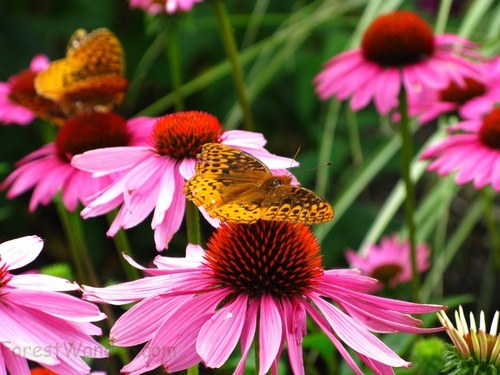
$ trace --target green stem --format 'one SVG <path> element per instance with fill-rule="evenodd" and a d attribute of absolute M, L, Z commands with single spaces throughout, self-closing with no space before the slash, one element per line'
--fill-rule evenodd
<path fill-rule="evenodd" d="M 434 32 L 436 33 L 434 34 L 442 34 L 445 30 L 452 3 L 453 0 L 441 0 L 440 3 L 437 20 L 436 23 Z"/>
<path fill-rule="evenodd" d="M 200 226 L 199 211 L 198 207 L 192 202 L 188 201 L 186 203 L 186 215 L 185 220 L 186 218 L 187 233 L 188 243 L 195 244 L 201 244 Z"/>
<path fill-rule="evenodd" d="M 342 102 L 335 100 L 331 100 L 324 126 L 323 133 L 321 140 L 318 165 L 323 165 L 331 161 L 331 157 L 336 127 Z M 321 196 L 325 196 L 329 178 L 329 172 L 328 168 L 318 168 L 316 176 L 316 192 Z"/>
<path fill-rule="evenodd" d="M 417 269 L 416 250 L 416 233 L 414 217 L 415 205 L 415 198 L 414 185 L 411 177 L 410 170 L 413 153 L 413 147 L 409 122 L 407 96 L 404 87 L 402 87 L 399 96 L 399 110 L 401 118 L 399 125 L 402 143 L 402 174 L 406 189 L 405 206 L 405 217 L 408 230 L 408 237 L 410 245 L 411 264 L 412 274 L 412 287 L 413 301 L 416 302 L 420 300 L 419 296 L 420 282 L 420 276 Z"/>
<path fill-rule="evenodd" d="M 182 83 L 182 79 L 180 57 L 180 52 L 178 40 L 176 33 L 171 29 L 169 35 L 167 42 L 167 55 L 169 63 L 170 75 L 171 75 L 174 98 L 175 108 L 176 112 L 180 112 L 184 110 L 184 104 L 182 95 L 181 91 Z"/>
<path fill-rule="evenodd" d="M 186 201 L 185 216 L 187 231 L 187 235 L 188 243 L 200 245 L 201 243 L 199 210 L 197 206 L 191 201 Z M 198 364 L 196 364 L 187 369 L 187 375 L 198 375 L 199 371 Z"/>
<path fill-rule="evenodd" d="M 83 225 L 82 220 L 78 212 L 69 212 L 64 205 L 60 197 L 56 197 L 54 200 L 69 246 L 73 265 L 76 269 L 77 280 L 80 285 L 85 284 L 100 287 L 100 283 L 86 245 L 83 230 Z M 106 322 L 110 330 L 116 320 L 110 305 L 104 304 L 101 307 L 107 317 Z"/>
<path fill-rule="evenodd" d="M 123 256 L 124 253 L 133 258 L 133 255 L 129 240 L 124 230 L 120 229 L 113 238 L 114 245 L 121 263 L 123 269 L 129 281 L 140 279 L 141 275 L 138 269 L 137 269 L 127 262 Z M 108 223 L 111 224 L 116 216 L 116 210 L 113 211 L 108 213 L 107 212 L 106 216 Z"/>
<path fill-rule="evenodd" d="M 81 220 L 79 217 L 75 217 L 75 213 L 69 212 L 64 205 L 60 197 L 56 197 L 54 200 L 63 229 L 69 246 L 71 261 L 75 269 L 75 277 L 79 284 L 86 284 L 93 283 L 92 277 L 95 280 L 95 273 L 86 271 L 89 262 L 91 266 L 91 270 L 93 270 L 93 266 L 89 259 L 87 249 L 84 241 L 83 230 Z"/>
<path fill-rule="evenodd" d="M 193 366 L 187 369 L 187 375 L 198 375 L 199 371 L 198 365 L 193 365 Z"/>
<path fill-rule="evenodd" d="M 487 226 L 490 238 L 492 249 L 492 256 L 496 270 L 500 272 L 500 237 L 498 233 L 498 228 L 495 224 L 495 218 L 493 210 L 493 195 L 488 187 L 484 187 L 482 191 L 486 221 Z"/>
<path fill-rule="evenodd" d="M 363 156 L 361 144 L 359 135 L 359 131 L 355 112 L 349 108 L 346 111 L 346 116 L 348 128 L 349 141 L 352 155 L 353 159 L 353 163 L 355 167 L 359 167 L 363 162 Z"/>
<path fill-rule="evenodd" d="M 238 51 L 229 19 L 223 0 L 212 0 L 211 2 L 218 25 L 219 30 L 226 54 L 231 64 L 233 79 L 237 97 L 242 110 L 244 122 L 244 128 L 249 131 L 253 131 L 253 121 L 250 109 L 250 105 L 247 97 L 242 67 L 240 63 Z"/>

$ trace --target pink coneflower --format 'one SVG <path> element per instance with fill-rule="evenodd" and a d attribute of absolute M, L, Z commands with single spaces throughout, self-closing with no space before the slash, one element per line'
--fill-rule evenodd
<path fill-rule="evenodd" d="M 153 15 L 160 13 L 165 13 L 171 14 L 177 12 L 186 12 L 191 10 L 195 3 L 199 3 L 204 0 L 129 0 L 130 6 L 132 8 L 139 8 L 144 10 Z"/>
<path fill-rule="evenodd" d="M 108 357 L 108 350 L 92 339 L 89 335 L 101 335 L 101 329 L 91 323 L 106 318 L 96 306 L 80 299 L 60 292 L 78 290 L 79 286 L 62 278 L 39 274 L 28 274 L 14 275 L 9 272 L 29 264 L 38 256 L 43 246 L 43 242 L 38 236 L 26 236 L 0 244 L 0 327 L 0 372 L 19 375 L 30 374 L 27 360 L 35 362 L 56 373 L 69 375 L 88 374 L 90 369 L 81 356 L 96 358 Z"/>
<path fill-rule="evenodd" d="M 410 250 L 410 246 L 408 240 L 400 241 L 396 235 L 382 238 L 379 245 L 370 245 L 365 256 L 360 255 L 355 251 L 350 249 L 346 251 L 345 256 L 351 267 L 358 268 L 362 274 L 374 278 L 391 287 L 410 281 L 412 277 Z M 419 272 L 423 272 L 429 268 L 429 263 L 430 249 L 426 244 L 422 243 L 417 245 L 416 249 L 417 263 L 417 268 Z"/>
<path fill-rule="evenodd" d="M 266 142 L 262 134 L 238 130 L 224 131 L 217 118 L 206 113 L 190 111 L 171 114 L 158 119 L 150 136 L 150 146 L 111 148 L 89 151 L 72 159 L 72 163 L 75 167 L 99 175 L 117 172 L 126 172 L 123 176 L 107 189 L 97 194 L 86 202 L 87 207 L 81 212 L 84 218 L 92 217 L 106 213 L 122 204 L 121 208 L 107 233 L 108 236 L 114 236 L 120 228 L 128 229 L 140 223 L 155 209 L 151 226 L 154 231 L 155 244 L 158 251 L 166 249 L 173 235 L 180 227 L 184 214 L 186 201 L 183 191 L 184 182 L 195 174 L 194 167 L 197 155 L 205 143 L 220 143 L 241 149 L 255 156 L 274 170 L 282 170 L 299 164 L 290 159 L 277 156 L 269 153 L 263 147 Z"/>
<path fill-rule="evenodd" d="M 377 18 L 368 28 L 363 36 L 360 49 L 343 52 L 326 63 L 325 68 L 314 79 L 317 94 L 323 99 L 335 96 L 339 101 L 352 97 L 350 103 L 353 110 L 358 110 L 366 106 L 373 98 L 376 109 L 382 114 L 386 114 L 398 105 L 398 94 L 402 86 L 411 96 L 429 88 L 440 89 L 445 87 L 452 81 L 464 86 L 464 76 L 479 80 L 482 78 L 480 70 L 469 61 L 456 53 L 457 46 L 461 48 L 460 52 L 473 55 L 471 42 L 457 36 L 449 34 L 435 36 L 429 26 L 416 14 L 406 11 L 396 11 Z"/>
<path fill-rule="evenodd" d="M 462 131 L 463 133 L 451 135 L 438 143 L 427 148 L 422 155 L 423 160 L 434 159 L 428 166 L 428 171 L 436 171 L 441 177 L 456 171 L 455 182 L 460 185 L 473 181 L 475 188 L 479 189 L 490 183 L 496 191 L 500 191 L 500 108 L 495 108 L 483 118 L 469 119 L 458 123 L 449 128 L 450 132 Z"/>
<path fill-rule="evenodd" d="M 37 73 L 47 68 L 49 64 L 49 59 L 43 55 L 37 55 L 32 60 L 29 68 L 9 78 L 7 82 L 0 82 L 0 123 L 9 124 L 13 123 L 21 125 L 25 125 L 33 121 L 37 116 L 57 122 L 63 115 L 59 107 L 53 102 L 37 95 L 34 86 L 34 79 Z"/>
<path fill-rule="evenodd" d="M 122 117 L 112 113 L 90 113 L 76 116 L 67 121 L 57 134 L 55 142 L 47 144 L 23 158 L 18 162 L 16 170 L 10 174 L 0 186 L 2 190 L 10 187 L 6 197 L 13 198 L 34 187 L 29 207 L 30 211 L 34 211 L 39 204 L 47 205 L 60 190 L 63 202 L 67 210 L 74 211 L 77 207 L 78 203 L 108 186 L 116 179 L 117 175 L 105 176 L 93 178 L 90 173 L 79 170 L 71 165 L 71 158 L 75 155 L 91 149 L 113 146 L 143 145 L 147 143 L 144 134 L 148 133 L 153 123 L 153 119 L 143 117 L 126 121 Z"/>
<path fill-rule="evenodd" d="M 307 314 L 315 322 L 334 344 L 356 374 L 364 374 L 345 349 L 344 344 L 352 348 L 370 369 L 378 373 L 392 373 L 391 367 L 407 367 L 411 364 L 403 360 L 370 332 L 403 332 L 420 333 L 440 330 L 418 328 L 421 322 L 407 314 L 417 314 L 440 310 L 443 306 L 417 304 L 378 297 L 369 294 L 377 280 L 361 276 L 357 270 L 324 270 L 321 260 L 320 248 L 310 228 L 306 225 L 279 221 L 258 221 L 254 224 L 223 223 L 208 241 L 206 253 L 197 245 L 188 245 L 185 258 L 156 257 L 154 262 L 157 268 L 144 269 L 129 259 L 130 263 L 152 276 L 105 288 L 83 287 L 83 298 L 90 301 L 120 304 L 141 301 L 120 317 L 111 330 L 110 338 L 113 345 L 128 347 L 146 343 L 134 360 L 121 370 L 127 374 L 140 374 L 161 366 L 168 372 L 181 371 L 202 361 L 206 367 L 219 368 L 224 364 L 240 341 L 242 357 L 234 373 L 242 375 L 253 340 L 258 340 L 258 374 L 275 373 L 282 351 L 286 345 L 291 369 L 294 374 L 304 374 L 301 342 L 306 333 Z"/>
<path fill-rule="evenodd" d="M 500 60 L 498 58 L 490 62 L 479 66 L 483 73 L 484 78 L 480 81 L 468 77 L 464 77 L 465 85 L 461 86 L 452 81 L 445 89 L 439 90 L 428 90 L 419 94 L 418 97 L 410 97 L 410 115 L 417 116 L 421 123 L 425 123 L 447 112 L 456 111 L 463 118 L 477 117 L 491 111 L 500 99 Z"/>

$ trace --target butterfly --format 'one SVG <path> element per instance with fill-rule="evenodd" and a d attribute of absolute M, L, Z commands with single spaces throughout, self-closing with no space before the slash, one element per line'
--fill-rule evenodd
<path fill-rule="evenodd" d="M 196 157 L 200 160 L 195 165 L 196 174 L 185 183 L 184 190 L 186 197 L 197 205 L 203 207 L 211 217 L 230 222 L 251 224 L 259 220 L 274 220 L 289 221 L 312 224 L 330 221 L 334 215 L 334 211 L 328 201 L 310 190 L 303 187 L 290 185 L 293 178 L 289 175 L 275 176 L 263 162 L 251 155 L 241 150 L 217 143 L 208 143 L 203 145 L 201 153 Z"/>
<path fill-rule="evenodd" d="M 35 88 L 38 94 L 46 98 L 58 102 L 66 113 L 73 114 L 91 110 L 96 110 L 106 111 L 115 104 L 121 103 L 128 85 L 127 79 L 123 77 L 125 68 L 124 63 L 123 50 L 120 42 L 112 32 L 105 28 L 100 28 L 88 33 L 82 29 L 76 30 L 70 39 L 67 48 L 66 58 L 53 61 L 46 70 L 39 72 L 35 78 Z"/>

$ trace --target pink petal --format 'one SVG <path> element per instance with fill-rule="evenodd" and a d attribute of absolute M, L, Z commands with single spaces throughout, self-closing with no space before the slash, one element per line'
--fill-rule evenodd
<path fill-rule="evenodd" d="M 264 147 L 267 142 L 263 134 L 261 133 L 247 131 L 241 130 L 230 130 L 224 132 L 220 139 L 220 143 L 239 148 L 242 147 Z"/>
<path fill-rule="evenodd" d="M 78 284 L 69 282 L 68 280 L 62 278 L 41 274 L 21 274 L 13 276 L 9 282 L 9 286 L 13 288 L 28 289 L 32 290 L 47 291 L 69 291 L 78 290 L 79 288 Z"/>
<path fill-rule="evenodd" d="M 181 178 L 182 184 L 178 185 L 176 177 L 177 167 L 173 162 L 167 164 L 160 175 L 161 176 L 159 182 L 160 187 L 158 197 L 156 202 L 155 209 L 153 216 L 152 225 L 152 229 L 155 229 L 158 224 L 162 222 L 165 216 L 165 212 L 169 209 L 173 200 L 174 195 L 177 189 L 180 189 L 182 191 L 184 183 L 184 179 Z"/>
<path fill-rule="evenodd" d="M 194 159 L 190 158 L 186 158 L 181 161 L 179 165 L 179 172 L 184 179 L 187 180 L 191 178 L 191 177 L 195 175 L 195 166 L 196 162 Z"/>
<path fill-rule="evenodd" d="M 168 282 L 172 277 L 168 274 L 163 276 L 151 277 L 123 283 L 104 288 L 99 288 L 83 285 L 82 288 L 83 294 L 82 298 L 92 302 L 105 302 L 110 304 L 119 305 L 138 301 L 148 297 L 164 293 L 170 290 L 171 286 Z"/>
<path fill-rule="evenodd" d="M 153 296 L 154 297 L 144 299 L 135 305 L 121 316 L 116 322 L 112 328 L 110 334 L 113 341 L 113 345 L 127 347 L 138 345 L 152 339 L 152 338 L 164 322 L 166 317 L 176 310 L 193 296 L 179 296 L 175 297 Z M 149 324 L 143 324 L 146 320 Z"/>
<path fill-rule="evenodd" d="M 43 240 L 37 236 L 27 236 L 7 241 L 0 244 L 0 256 L 2 263 L 6 265 L 8 270 L 12 270 L 20 268 L 30 263 L 37 258 L 43 247 Z"/>
<path fill-rule="evenodd" d="M 89 172 L 93 172 L 95 176 L 98 176 L 129 169 L 151 156 L 151 151 L 149 147 L 144 147 L 136 146 L 134 147 L 117 147 L 97 149 L 85 152 L 82 154 L 73 156 L 71 163 L 74 167 Z"/>
<path fill-rule="evenodd" d="M 336 334 L 348 345 L 356 351 L 378 361 L 394 367 L 399 367 L 406 366 L 407 362 L 403 360 L 395 353 L 372 334 L 356 322 L 350 317 L 322 299 L 310 294 L 309 296 L 321 311 Z"/>
<path fill-rule="evenodd" d="M 241 335 L 241 344 L 242 354 L 239 362 L 237 367 L 232 375 L 243 375 L 245 368 L 245 363 L 252 345 L 256 330 L 258 312 L 259 308 L 259 302 L 255 299 L 250 301 L 246 314 L 245 323 Z"/>
<path fill-rule="evenodd" d="M 44 70 L 49 66 L 50 62 L 49 58 L 47 56 L 40 54 L 39 54 L 35 56 L 34 57 L 31 62 L 30 65 L 29 69 L 34 72 L 38 72 Z"/>
<path fill-rule="evenodd" d="M 377 109 L 381 114 L 387 114 L 392 109 L 398 105 L 398 99 L 397 99 L 401 86 L 400 73 L 398 69 L 390 68 L 386 68 L 385 70 L 381 71 L 377 78 L 375 85 L 375 95 L 374 102 Z"/>
<path fill-rule="evenodd" d="M 293 373 L 299 375 L 304 374 L 304 366 L 302 350 L 302 340 L 306 333 L 306 316 L 305 311 L 302 305 L 298 303 L 293 299 L 291 303 L 287 298 L 282 300 L 284 323 L 287 345 L 288 356 Z"/>
<path fill-rule="evenodd" d="M 379 73 L 378 69 L 373 69 L 370 75 L 365 76 L 366 80 L 366 84 L 358 88 L 352 97 L 350 103 L 351 107 L 353 111 L 357 111 L 367 106 L 376 93 L 376 86 L 372 83 L 376 78 L 376 74 Z"/>
<path fill-rule="evenodd" d="M 153 222 L 152 224 L 154 235 L 155 243 L 157 251 L 160 251 L 167 248 L 170 241 L 173 236 L 179 229 L 184 218 L 186 200 L 183 194 L 182 187 L 185 181 L 181 175 L 174 176 L 176 186 L 173 195 L 173 200 L 172 205 L 166 213 L 161 223 L 155 227 Z"/>
<path fill-rule="evenodd" d="M 27 360 L 25 358 L 15 354 L 14 352 L 8 349 L 2 345 L 0 345 L 0 373 L 3 375 L 8 375 L 5 371 L 5 366 L 10 374 L 29 375 L 31 374 Z"/>
<path fill-rule="evenodd" d="M 198 353 L 208 367 L 218 368 L 224 364 L 234 349 L 240 337 L 243 326 L 245 322 L 245 318 L 248 300 L 248 296 L 238 295 L 238 297 L 231 303 L 224 306 L 214 314 L 210 320 L 204 325 L 200 331 L 196 347 Z"/>
<path fill-rule="evenodd" d="M 67 320 L 78 322 L 91 322 L 103 320 L 107 317 L 100 312 L 96 305 L 83 301 L 80 299 L 66 294 L 53 292 L 12 289 L 2 297 L 5 301 L 25 307 L 40 311 L 53 316 Z"/>
<path fill-rule="evenodd" d="M 259 374 L 266 374 L 273 362 L 276 358 L 279 351 L 282 338 L 282 322 L 280 314 L 275 301 L 272 296 L 264 295 L 261 299 L 260 310 L 259 331 L 259 342 L 260 346 L 259 357 L 260 362 L 259 367 Z"/>
<path fill-rule="evenodd" d="M 339 340 L 334 336 L 332 329 L 321 314 L 317 311 L 307 302 L 302 304 L 306 311 L 308 311 L 313 320 L 317 323 L 319 327 L 327 336 L 332 342 L 335 346 L 343 358 L 353 370 L 356 375 L 364 375 L 363 373 Z"/>

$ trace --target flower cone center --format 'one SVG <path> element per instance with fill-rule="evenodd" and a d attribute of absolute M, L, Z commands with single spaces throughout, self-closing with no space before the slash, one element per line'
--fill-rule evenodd
<path fill-rule="evenodd" d="M 482 126 L 479 131 L 479 138 L 483 144 L 492 149 L 496 150 L 500 150 L 500 108 L 495 108 L 491 113 L 484 117 Z"/>
<path fill-rule="evenodd" d="M 370 276 L 384 283 L 386 283 L 398 275 L 402 270 L 401 266 L 397 264 L 387 264 L 383 266 L 381 266 L 376 268 Z"/>
<path fill-rule="evenodd" d="M 30 374 L 33 375 L 57 375 L 56 373 L 48 369 L 39 367 L 38 368 L 34 368 L 30 370 Z"/>
<path fill-rule="evenodd" d="M 70 118 L 59 131 L 55 141 L 60 158 L 66 161 L 70 161 L 73 156 L 84 152 L 90 150 L 109 147 L 125 146 L 129 143 L 130 136 L 126 128 L 126 123 L 125 119 L 118 115 L 113 113 L 104 113 L 90 112 Z"/>
<path fill-rule="evenodd" d="M 464 78 L 466 84 L 463 88 L 454 82 L 451 82 L 449 86 L 445 89 L 440 92 L 440 98 L 442 101 L 463 104 L 468 101 L 478 96 L 483 95 L 486 91 L 485 86 L 481 83 L 471 78 Z"/>
<path fill-rule="evenodd" d="M 30 70 L 24 70 L 16 75 L 12 80 L 11 90 L 8 97 L 10 102 L 21 106 L 29 110 L 38 117 L 48 120 L 61 126 L 66 116 L 58 104 L 37 94 L 34 85 L 34 80 L 36 73 Z"/>
<path fill-rule="evenodd" d="M 153 144 L 158 154 L 163 155 L 167 155 L 179 160 L 186 158 L 196 158 L 196 156 L 201 150 L 203 144 L 207 143 L 218 142 L 223 132 L 223 128 L 216 117 L 206 113 L 192 111 L 171 114 L 158 119 L 153 130 Z"/>
<path fill-rule="evenodd" d="M 378 17 L 367 29 L 362 40 L 361 46 L 364 57 L 369 60 L 384 66 L 398 66 L 414 64 L 426 59 L 434 53 L 434 36 L 432 31 L 428 24 L 415 14 L 407 11 L 398 11 Z"/>
<path fill-rule="evenodd" d="M 234 290 L 234 294 L 245 294 L 251 297 L 259 297 L 265 295 L 270 295 L 277 299 L 292 296 L 301 296 L 311 285 L 313 279 L 321 275 L 323 271 L 319 246 L 310 228 L 307 225 L 276 221 L 258 221 L 253 225 L 225 223 L 214 234 L 209 241 L 207 247 L 206 259 L 216 278 L 220 284 Z"/>
<path fill-rule="evenodd" d="M 24 70 L 20 72 L 12 78 L 11 93 L 20 93 L 18 92 L 24 93 L 35 94 L 34 80 L 37 73 L 29 70 Z"/>

